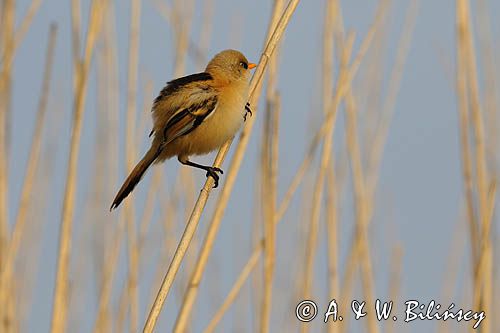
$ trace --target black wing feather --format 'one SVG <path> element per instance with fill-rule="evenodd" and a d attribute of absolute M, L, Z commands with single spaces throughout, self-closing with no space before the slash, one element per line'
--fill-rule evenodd
<path fill-rule="evenodd" d="M 198 127 L 217 107 L 217 96 L 212 97 L 207 99 L 200 103 L 194 104 L 180 111 L 169 120 L 163 131 L 163 144 L 167 144 L 176 138 L 188 134 Z M 173 132 L 169 131 L 173 130 Z"/>
<path fill-rule="evenodd" d="M 167 84 L 161 91 L 154 101 L 155 104 L 165 97 L 176 92 L 182 87 L 190 83 L 200 81 L 208 81 L 213 80 L 212 75 L 206 72 L 197 73 L 193 74 L 183 77 L 175 79 L 171 81 L 167 82 Z"/>

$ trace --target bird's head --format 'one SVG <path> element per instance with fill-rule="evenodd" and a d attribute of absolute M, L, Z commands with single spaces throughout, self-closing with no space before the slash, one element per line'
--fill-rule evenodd
<path fill-rule="evenodd" d="M 206 67 L 206 71 L 219 79 L 231 82 L 238 81 L 248 81 L 250 74 L 250 70 L 257 66 L 253 63 L 249 63 L 245 56 L 241 52 L 234 50 L 224 50 L 214 56 Z"/>

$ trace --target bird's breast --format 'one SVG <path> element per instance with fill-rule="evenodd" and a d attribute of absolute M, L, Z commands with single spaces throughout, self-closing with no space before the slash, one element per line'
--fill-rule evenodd
<path fill-rule="evenodd" d="M 245 112 L 245 107 L 247 96 L 247 91 L 242 89 L 228 89 L 219 95 L 216 109 L 193 131 L 180 139 L 184 142 L 184 155 L 200 155 L 208 153 L 222 146 L 225 142 L 234 137 L 243 124 Z"/>

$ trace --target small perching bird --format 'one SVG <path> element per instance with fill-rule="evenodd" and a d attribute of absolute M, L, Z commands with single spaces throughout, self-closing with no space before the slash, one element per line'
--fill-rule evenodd
<path fill-rule="evenodd" d="M 150 136 L 154 135 L 151 146 L 142 159 L 135 167 L 122 185 L 111 206 L 110 210 L 116 209 L 135 187 L 151 164 L 161 162 L 173 156 L 177 156 L 180 163 L 205 170 L 215 181 L 214 187 L 218 186 L 219 176 L 216 172 L 224 173 L 221 169 L 210 166 L 200 165 L 189 160 L 189 156 L 206 154 L 220 147 L 228 140 L 234 137 L 246 118 L 247 112 L 251 112 L 247 103 L 250 71 L 257 64 L 249 63 L 243 54 L 234 50 L 225 50 L 214 56 L 207 66 L 204 72 L 190 75 L 173 80 L 167 83 L 153 103 L 152 109 L 153 127 Z"/>

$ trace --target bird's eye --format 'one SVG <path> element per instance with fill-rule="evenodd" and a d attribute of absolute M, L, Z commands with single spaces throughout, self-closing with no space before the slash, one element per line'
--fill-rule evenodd
<path fill-rule="evenodd" d="M 239 65 L 245 69 L 248 69 L 248 64 L 245 62 L 240 62 Z"/>

